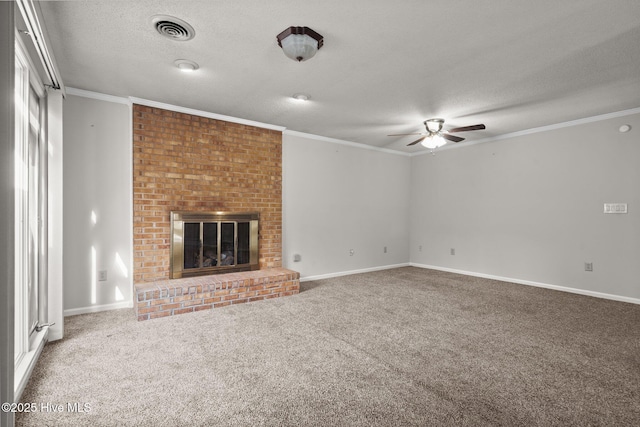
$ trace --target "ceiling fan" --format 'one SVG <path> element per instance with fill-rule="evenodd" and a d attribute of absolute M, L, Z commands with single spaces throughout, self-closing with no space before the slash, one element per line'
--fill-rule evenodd
<path fill-rule="evenodd" d="M 443 131 L 444 119 L 436 118 L 423 121 L 428 133 L 419 133 L 397 134 L 387 135 L 390 136 L 422 135 L 420 138 L 406 145 L 411 146 L 421 142 L 423 146 L 432 149 L 445 145 L 447 141 L 456 142 L 460 142 L 466 139 L 450 134 L 453 133 L 477 130 L 481 130 L 486 128 L 484 124 L 480 124 L 455 128 Z"/>

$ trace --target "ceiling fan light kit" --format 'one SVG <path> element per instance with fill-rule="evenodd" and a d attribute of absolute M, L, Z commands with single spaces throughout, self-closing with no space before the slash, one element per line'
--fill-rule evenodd
<path fill-rule="evenodd" d="M 481 130 L 486 128 L 484 124 L 480 124 L 455 128 L 443 131 L 444 119 L 438 118 L 424 120 L 427 133 L 394 134 L 389 136 L 422 135 L 421 137 L 406 146 L 411 146 L 420 143 L 425 147 L 433 150 L 444 145 L 448 142 L 461 142 L 466 138 L 464 138 L 453 135 L 451 133 L 476 130 Z"/>
<path fill-rule="evenodd" d="M 429 136 L 423 139 L 421 143 L 423 146 L 429 149 L 434 149 L 442 146 L 446 144 L 447 141 L 442 137 L 438 135 L 429 135 Z"/>
<path fill-rule="evenodd" d="M 308 27 L 295 27 L 293 26 L 286 29 L 277 35 L 278 44 L 282 49 L 286 56 L 299 62 L 305 61 L 313 57 L 323 45 L 323 36 Z"/>

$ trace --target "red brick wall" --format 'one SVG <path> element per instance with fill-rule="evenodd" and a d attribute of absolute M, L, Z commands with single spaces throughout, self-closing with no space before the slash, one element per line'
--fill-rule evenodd
<path fill-rule="evenodd" d="M 134 227 L 134 283 L 169 278 L 170 211 L 220 211 L 260 213 L 259 242 L 259 263 L 261 269 L 282 267 L 281 233 L 282 229 L 282 132 L 138 105 L 133 105 L 133 185 Z"/>

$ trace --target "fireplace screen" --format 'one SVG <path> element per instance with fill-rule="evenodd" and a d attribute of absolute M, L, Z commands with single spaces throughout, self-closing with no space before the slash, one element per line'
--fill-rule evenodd
<path fill-rule="evenodd" d="M 258 269 L 258 213 L 191 212 L 171 212 L 171 252 L 170 277 L 175 278 Z"/>

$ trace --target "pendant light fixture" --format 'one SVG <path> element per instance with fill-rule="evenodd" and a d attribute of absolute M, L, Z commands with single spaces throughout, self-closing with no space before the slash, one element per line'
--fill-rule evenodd
<path fill-rule="evenodd" d="M 286 56 L 299 62 L 305 61 L 313 57 L 323 45 L 323 36 L 308 27 L 295 27 L 291 26 L 277 35 L 278 44 L 283 50 Z"/>

